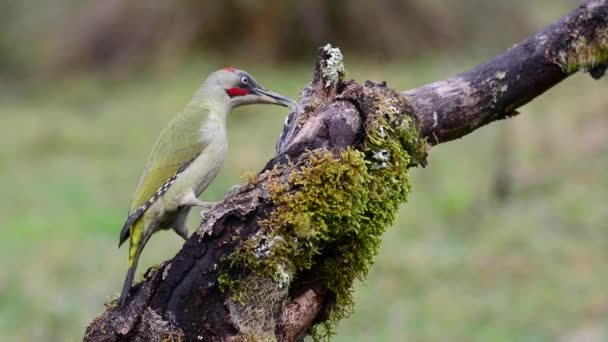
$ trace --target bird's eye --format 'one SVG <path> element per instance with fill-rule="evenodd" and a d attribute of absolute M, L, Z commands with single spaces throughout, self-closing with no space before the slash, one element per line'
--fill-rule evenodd
<path fill-rule="evenodd" d="M 247 77 L 243 76 L 241 79 L 241 81 L 243 84 L 247 84 L 249 81 Z"/>

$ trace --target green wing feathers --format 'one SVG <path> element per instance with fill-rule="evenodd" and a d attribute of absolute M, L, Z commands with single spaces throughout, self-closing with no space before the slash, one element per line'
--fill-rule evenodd
<path fill-rule="evenodd" d="M 143 212 L 137 209 L 150 200 L 163 185 L 168 180 L 202 152 L 207 145 L 201 141 L 200 128 L 207 115 L 207 111 L 200 108 L 188 110 L 181 113 L 162 131 L 153 148 L 144 171 L 140 179 L 131 204 L 128 218 L 120 234 L 119 246 L 130 237 L 132 228 L 137 221 L 143 216 Z"/>
<path fill-rule="evenodd" d="M 203 151 L 206 146 L 201 140 L 200 128 L 204 119 L 206 118 L 206 110 L 198 108 L 197 110 L 187 110 L 176 117 L 162 132 L 154 146 L 146 167 L 137 187 L 130 210 L 133 211 L 150 199 L 164 183 L 186 164 L 193 160 Z"/>

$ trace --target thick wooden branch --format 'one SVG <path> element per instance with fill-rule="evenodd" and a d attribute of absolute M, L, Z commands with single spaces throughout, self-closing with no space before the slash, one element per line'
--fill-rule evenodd
<path fill-rule="evenodd" d="M 127 305 L 122 308 L 111 306 L 88 326 L 84 339 L 88 341 L 165 341 L 243 340 L 253 336 L 293 342 L 308 333 L 313 325 L 326 319 L 333 302 L 333 296 L 317 277 L 314 267 L 306 272 L 302 272 L 278 286 L 276 280 L 260 278 L 251 283 L 259 297 L 257 301 L 246 300 L 247 306 L 231 297 L 231 291 L 222 291 L 219 287 L 221 270 L 227 266 L 226 258 L 242 242 L 259 235 L 263 228 L 260 224 L 276 207 L 272 195 L 273 180 L 288 181 L 290 168 L 273 168 L 277 165 L 290 165 L 292 161 L 305 160 L 307 151 L 319 149 L 336 152 L 347 148 L 360 149 L 367 133 L 367 119 L 377 108 L 378 95 L 393 96 L 394 92 L 382 84 L 367 83 L 363 87 L 352 81 L 342 82 L 339 56 L 333 50 L 321 49 L 313 80 L 303 91 L 298 109 L 291 114 L 277 146 L 277 155 L 254 181 L 228 195 L 225 200 L 208 213 L 206 218 L 174 258 L 147 272 L 146 279 L 131 290 Z M 598 79 L 608 64 L 608 0 L 588 1 L 559 21 L 502 54 L 468 72 L 403 93 L 404 97 L 392 110 L 397 115 L 412 115 L 430 146 L 459 138 L 488 123 L 515 115 L 517 109 L 576 71 L 585 69 Z"/>
<path fill-rule="evenodd" d="M 415 115 L 421 117 L 423 134 L 428 137 L 429 143 L 433 145 L 459 138 L 490 122 L 510 117 L 517 114 L 517 109 L 543 93 L 577 70 L 589 71 L 594 78 L 599 79 L 606 69 L 606 46 L 608 42 L 608 11 L 605 0 L 588 1 L 580 7 L 542 31 L 530 37 L 501 54 L 471 70 L 447 79 L 426 85 L 422 87 L 403 92 L 411 100 Z"/>

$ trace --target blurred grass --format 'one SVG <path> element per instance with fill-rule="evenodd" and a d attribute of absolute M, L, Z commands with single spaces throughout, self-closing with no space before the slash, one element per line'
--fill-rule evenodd
<path fill-rule="evenodd" d="M 413 170 L 414 191 L 387 235 L 376 264 L 365 282 L 355 285 L 356 312 L 341 324 L 334 341 L 552 341 L 603 328 L 608 322 L 608 209 L 608 116 L 607 80 L 593 82 L 588 76 L 576 75 L 521 110 L 523 114 L 507 122 L 495 123 L 466 137 L 432 149 L 428 168 Z M 185 103 L 207 74 L 223 63 L 194 61 L 171 72 L 139 75 L 136 79 L 107 81 L 91 75 L 17 89 L 4 84 L 0 99 L 0 335 L 1 341 L 70 341 L 80 339 L 88 322 L 103 310 L 105 299 L 119 290 L 126 268 L 126 249 L 117 250 L 117 236 L 150 146 L 160 130 Z M 203 197 L 219 201 L 231 185 L 241 182 L 240 175 L 249 170 L 259 170 L 271 156 L 286 113 L 283 109 L 261 106 L 236 110 L 229 118 L 231 152 L 224 169 Z M 456 73 L 486 58 L 473 59 L 425 59 L 410 65 L 349 64 L 349 76 L 361 81 L 366 79 L 385 80 L 396 89 L 407 89 Z M 252 73 L 267 87 L 295 97 L 311 75 L 310 66 L 273 68 L 237 64 Z M 508 129 L 513 140 L 512 162 L 506 163 L 513 178 L 513 195 L 505 201 L 495 200 L 491 190 L 501 155 L 497 155 L 496 138 L 499 129 Z M 182 241 L 171 233 L 161 233 L 152 239 L 143 255 L 140 270 L 175 255 Z M 192 214 L 190 228 L 198 222 Z"/>

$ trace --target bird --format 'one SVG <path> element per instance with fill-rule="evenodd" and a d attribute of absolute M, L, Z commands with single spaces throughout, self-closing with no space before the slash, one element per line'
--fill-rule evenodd
<path fill-rule="evenodd" d="M 210 184 L 222 168 L 227 153 L 228 143 L 226 119 L 230 111 L 236 107 L 253 104 L 271 104 L 294 108 L 296 102 L 290 98 L 266 89 L 247 72 L 233 68 L 224 68 L 210 74 L 183 110 L 174 117 L 155 142 L 133 197 L 127 219 L 120 233 L 119 247 L 128 239 L 130 240 L 128 254 L 128 268 L 118 305 L 124 306 L 133 281 L 140 255 L 149 238 L 158 231 L 172 229 L 185 240 L 189 239 L 186 220 L 192 206 L 210 209 L 215 203 L 201 201 L 198 197 Z"/>

